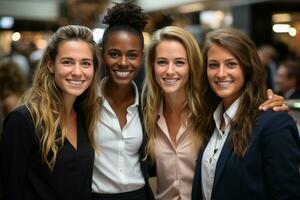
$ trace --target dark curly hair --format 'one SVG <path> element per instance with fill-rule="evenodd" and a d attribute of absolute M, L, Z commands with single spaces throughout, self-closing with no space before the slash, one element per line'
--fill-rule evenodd
<path fill-rule="evenodd" d="M 127 31 L 136 35 L 140 38 L 142 48 L 144 45 L 144 39 L 142 33 L 149 17 L 144 13 L 142 8 L 131 1 L 125 1 L 122 3 L 114 3 L 115 5 L 111 8 L 107 8 L 107 13 L 104 18 L 103 23 L 108 25 L 108 28 L 104 31 L 102 42 L 101 45 L 103 49 L 107 41 L 108 36 L 113 32 L 120 31 Z"/>

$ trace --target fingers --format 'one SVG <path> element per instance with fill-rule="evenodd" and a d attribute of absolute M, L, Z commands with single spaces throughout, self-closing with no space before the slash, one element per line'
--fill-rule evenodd
<path fill-rule="evenodd" d="M 284 104 L 285 104 L 284 98 L 275 94 L 274 96 L 273 94 L 273 98 L 269 99 L 259 106 L 259 109 L 265 111 L 271 108 L 276 107 L 282 107 L 283 105 Z M 285 109 L 286 105 L 285 107 L 282 109 Z"/>
<path fill-rule="evenodd" d="M 271 90 L 273 89 L 268 89 L 267 91 L 267 95 L 268 99 L 272 99 L 274 95 L 273 91 Z"/>
<path fill-rule="evenodd" d="M 287 103 L 283 103 L 285 104 L 281 104 L 283 105 L 278 107 L 273 107 L 273 111 L 279 112 L 277 111 L 282 112 L 289 112 L 290 110 L 290 109 Z"/>
<path fill-rule="evenodd" d="M 274 94 L 272 90 L 270 89 L 268 89 L 267 92 L 268 100 L 266 101 L 262 104 L 259 107 L 260 110 L 265 111 L 272 108 L 275 111 L 281 111 L 288 112 L 289 110 L 289 108 L 285 101 L 285 99 L 281 96 Z"/>
<path fill-rule="evenodd" d="M 287 103 L 283 101 L 279 100 L 275 101 L 271 99 L 269 100 L 268 100 L 259 106 L 259 110 L 265 111 L 271 109 L 272 107 L 272 110 L 278 112 L 276 111 L 283 112 L 289 112 L 290 110 L 290 109 Z"/>
<path fill-rule="evenodd" d="M 268 100 L 259 106 L 259 109 L 265 111 L 271 108 L 276 107 L 280 107 L 282 106 L 282 102 L 274 101 L 271 99 L 269 100 Z"/>

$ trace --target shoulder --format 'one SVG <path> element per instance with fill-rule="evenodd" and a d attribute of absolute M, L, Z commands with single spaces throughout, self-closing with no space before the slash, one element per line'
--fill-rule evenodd
<path fill-rule="evenodd" d="M 267 110 L 269 111 L 262 112 L 262 113 L 258 120 L 259 123 L 262 124 L 272 125 L 284 122 L 290 123 L 294 123 L 294 121 L 292 117 L 286 112 L 275 112 L 271 110 Z"/>
<path fill-rule="evenodd" d="M 29 126 L 31 128 L 33 127 L 33 123 L 29 109 L 24 105 L 17 107 L 12 111 L 8 114 L 4 121 L 4 126 L 11 125 L 16 126 L 17 124 L 18 128 L 20 128 L 25 126 Z"/>
<path fill-rule="evenodd" d="M 299 135 L 295 120 L 287 113 L 285 112 L 280 112 L 267 111 L 263 112 L 258 120 L 254 129 L 254 132 L 258 132 L 263 138 L 278 139 L 279 139 L 283 142 L 285 138 L 289 138 L 295 140 L 298 145 L 300 145 Z"/>
<path fill-rule="evenodd" d="M 8 114 L 8 118 L 10 116 L 21 116 L 26 117 L 30 116 L 30 112 L 28 108 L 24 105 L 19 106 L 17 107 Z"/>
<path fill-rule="evenodd" d="M 3 131 L 1 139 L 8 145 L 12 144 L 18 144 L 22 145 L 26 144 L 31 145 L 34 140 L 35 136 L 35 129 L 34 125 L 30 112 L 26 106 L 22 106 L 18 107 L 8 114 L 8 115 L 5 119 L 3 125 Z"/>

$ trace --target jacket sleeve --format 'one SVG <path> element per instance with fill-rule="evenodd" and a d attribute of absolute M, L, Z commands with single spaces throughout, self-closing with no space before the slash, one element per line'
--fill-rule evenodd
<path fill-rule="evenodd" d="M 30 119 L 25 113 L 15 110 L 7 116 L 4 122 L 3 129 L 3 134 L 1 138 L 0 155 L 0 162 L 1 184 L 1 195 L 3 200 L 10 200 L 14 199 L 22 200 L 23 198 L 25 181 L 31 155 L 32 148 L 34 140 L 33 137 L 33 127 L 32 123 Z"/>
<path fill-rule="evenodd" d="M 297 128 L 295 123 L 289 115 L 285 113 L 277 113 L 272 115 L 268 120 L 268 122 L 262 131 L 262 148 L 264 164 L 265 178 L 267 186 L 267 192 L 270 199 L 278 199 L 282 200 L 287 199 L 300 199 L 300 140 Z"/>

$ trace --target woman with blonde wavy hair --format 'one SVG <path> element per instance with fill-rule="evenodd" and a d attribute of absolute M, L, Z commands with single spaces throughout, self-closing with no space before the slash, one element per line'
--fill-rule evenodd
<path fill-rule="evenodd" d="M 191 34 L 181 28 L 173 26 L 169 26 L 157 31 L 153 36 L 146 56 L 146 73 L 145 84 L 143 90 L 143 95 L 146 101 L 144 107 L 144 118 L 145 126 L 149 139 L 147 147 L 147 152 L 151 160 L 155 162 L 156 166 L 157 182 L 157 190 L 156 199 L 188 199 L 190 198 L 192 180 L 194 173 L 194 168 L 198 150 L 202 140 L 199 131 L 199 111 L 201 108 L 199 78 L 202 72 L 202 59 L 199 46 L 197 42 Z"/>
<path fill-rule="evenodd" d="M 200 96 L 204 88 L 201 84 L 204 71 L 201 53 L 197 42 L 191 34 L 179 27 L 169 26 L 155 32 L 150 43 L 146 57 L 146 74 L 145 83 L 143 88 L 144 110 L 144 122 L 146 131 L 148 135 L 147 153 L 148 157 L 155 165 L 157 180 L 157 184 L 156 199 L 178 199 L 187 200 L 191 199 L 191 190 L 197 156 L 200 148 L 205 138 L 202 132 L 201 121 L 207 116 L 202 115 L 204 98 Z M 265 109 L 272 107 L 281 106 L 283 102 L 283 98 L 279 96 L 275 96 L 261 105 Z M 283 106 L 276 109 L 287 109 Z"/>
<path fill-rule="evenodd" d="M 99 105 L 97 99 L 97 90 L 100 61 L 97 44 L 93 40 L 92 31 L 86 27 L 73 25 L 60 27 L 51 39 L 35 72 L 32 87 L 28 89 L 21 99 L 18 107 L 8 115 L 4 122 L 0 153 L 1 166 L 0 164 L 2 198 L 7 200 L 12 199 L 24 200 L 47 199 L 79 199 L 85 200 L 90 198 L 91 185 L 94 154 L 94 140 L 93 133 L 99 110 Z"/>

